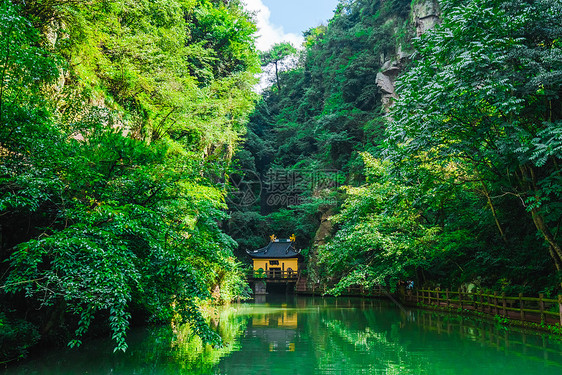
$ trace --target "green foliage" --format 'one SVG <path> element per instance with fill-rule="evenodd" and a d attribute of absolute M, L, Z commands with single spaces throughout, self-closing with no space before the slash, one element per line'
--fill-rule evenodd
<path fill-rule="evenodd" d="M 365 157 L 367 183 L 358 188 L 346 187 L 347 196 L 340 214 L 332 217 L 336 230 L 332 240 L 319 251 L 325 279 L 336 284 L 331 292 L 336 294 L 351 284 L 371 285 L 381 283 L 394 286 L 398 280 L 412 279 L 419 285 L 443 285 L 455 287 L 462 283 L 477 282 L 494 289 L 512 292 L 535 292 L 544 288 L 552 292 L 560 287 L 554 269 L 560 267 L 560 247 L 556 235 L 560 221 L 559 158 L 557 141 L 560 124 L 561 64 L 559 3 L 546 0 L 538 2 L 479 1 L 444 1 L 442 23 L 415 41 L 416 52 L 411 66 L 399 78 L 399 97 L 389 115 L 387 137 L 382 150 L 370 150 L 386 159 L 381 165 Z M 340 5 L 340 15 L 331 22 L 344 22 L 346 11 L 357 4 Z M 340 96 L 332 95 L 330 103 L 345 100 L 345 88 Z M 548 252 L 554 261 L 549 263 Z"/>
<path fill-rule="evenodd" d="M 39 34 L 28 20 L 18 14 L 17 9 L 11 2 L 3 0 L 0 4 L 0 34 L 2 42 L 0 48 L 0 132 L 3 147 L 8 147 L 17 152 L 29 151 L 30 144 L 26 144 L 23 136 L 26 132 L 41 131 L 40 127 L 37 123 L 47 114 L 42 107 L 46 105 L 45 101 L 37 94 L 45 85 L 53 82 L 59 74 L 60 61 L 43 49 L 37 46 L 39 39 Z"/>
<path fill-rule="evenodd" d="M 558 98 L 562 92 L 561 46 L 558 42 L 561 21 L 558 3 L 546 0 L 530 4 L 524 1 L 511 2 L 499 1 L 471 1 L 458 5 L 447 3 L 442 25 L 422 37 L 417 44 L 418 56 L 412 68 L 401 78 L 400 97 L 390 115 L 396 120 L 389 124 L 388 156 L 400 170 L 400 174 L 410 182 L 419 180 L 420 173 L 428 174 L 427 180 L 442 184 L 439 174 L 430 170 L 450 169 L 462 184 L 480 183 L 479 191 L 486 198 L 503 241 L 507 244 L 520 241 L 519 232 L 508 233 L 504 226 L 521 226 L 526 234 L 533 223 L 549 248 L 555 265 L 559 269 L 562 252 L 552 230 L 559 225 L 561 191 L 556 188 L 559 175 L 556 139 L 562 113 Z M 511 204 L 531 214 L 519 214 L 527 220 L 527 225 L 516 224 L 501 214 L 502 210 L 512 211 Z"/>
<path fill-rule="evenodd" d="M 39 339 L 39 334 L 36 327 L 22 319 L 12 319 L 7 317 L 6 314 L 0 312 L 0 336 L 2 339 L 0 342 L 0 364 L 2 364 L 22 358 L 28 353 L 29 348 L 36 344 Z"/>
<path fill-rule="evenodd" d="M 68 345 L 76 347 L 87 333 L 104 325 L 110 330 L 118 350 L 126 350 L 126 333 L 133 314 L 153 321 L 187 323 L 204 342 L 219 345 L 220 337 L 209 328 L 199 309 L 202 302 L 211 298 L 210 290 L 221 289 L 220 304 L 246 294 L 243 271 L 233 258 L 234 241 L 220 230 L 219 223 L 226 218 L 224 176 L 256 94 L 251 91 L 259 61 L 253 45 L 254 26 L 238 2 L 201 1 L 159 2 L 98 1 L 91 3 L 74 2 L 57 5 L 41 2 L 22 3 L 19 8 L 4 0 L 0 9 L 1 48 L 0 135 L 0 226 L 2 233 L 0 246 L 2 310 L 24 311 L 31 308 L 43 311 L 28 318 L 47 337 L 53 331 L 63 332 L 63 320 L 74 333 Z M 46 10 L 55 13 L 45 19 Z"/>
<path fill-rule="evenodd" d="M 393 29 L 407 27 L 410 1 L 400 0 L 387 7 L 386 2 L 370 1 L 353 1 L 340 3 L 333 19 L 326 25 L 313 28 L 305 32 L 305 50 L 300 53 L 297 66 L 290 70 L 279 72 L 278 82 L 283 82 L 264 91 L 260 102 L 251 116 L 243 150 L 237 154 L 240 167 L 260 177 L 263 187 L 259 203 L 244 209 L 231 205 L 231 209 L 237 211 L 230 222 L 230 231 L 243 248 L 261 247 L 270 233 L 296 234 L 303 247 L 311 246 L 322 217 L 338 203 L 340 195 L 335 188 L 345 183 L 354 184 L 361 183 L 364 178 L 362 161 L 357 152 L 374 149 L 382 142 L 383 127 L 375 125 L 381 116 L 381 93 L 376 84 L 376 77 L 386 60 L 394 59 L 400 47 Z M 267 185 L 275 175 L 301 181 L 282 193 L 268 191 Z M 266 63 L 282 57 L 289 51 L 280 44 L 264 55 Z M 407 49 L 407 38 L 403 38 L 401 49 Z M 285 200 L 275 200 L 281 194 Z"/>
<path fill-rule="evenodd" d="M 329 219 L 339 227 L 334 236 L 328 244 L 320 248 L 319 263 L 328 279 L 336 276 L 337 285 L 329 292 L 336 295 L 349 286 L 357 284 L 369 287 L 389 283 L 393 289 L 399 280 L 415 277 L 416 268 L 427 266 L 435 256 L 434 247 L 440 228 L 422 224 L 420 214 L 411 203 L 411 197 L 405 186 L 396 183 L 389 175 L 387 165 L 365 154 L 367 172 L 370 178 L 366 185 L 359 187 L 345 187 L 347 197 L 340 213 Z"/>
<path fill-rule="evenodd" d="M 231 151 L 244 128 L 247 115 L 252 109 L 255 96 L 250 92 L 255 80 L 252 75 L 259 71 L 259 60 L 253 45 L 252 35 L 257 29 L 236 1 L 226 5 L 206 0 L 181 2 L 177 1 L 154 3 L 150 1 L 131 2 L 118 0 L 109 2 L 95 2 L 93 12 L 80 6 L 76 11 L 73 22 L 65 26 L 69 38 L 60 37 L 54 42 L 74 67 L 69 73 L 67 88 L 74 84 L 76 90 L 88 92 L 101 99 L 109 108 L 126 110 L 128 126 L 135 135 L 154 140 L 168 138 L 191 150 L 221 154 L 225 148 Z"/>
<path fill-rule="evenodd" d="M 303 46 L 308 49 L 312 47 L 315 44 L 321 42 L 321 41 L 327 30 L 327 28 L 325 25 L 321 25 L 316 27 L 311 28 L 303 33 L 303 35 L 305 39 Z"/>

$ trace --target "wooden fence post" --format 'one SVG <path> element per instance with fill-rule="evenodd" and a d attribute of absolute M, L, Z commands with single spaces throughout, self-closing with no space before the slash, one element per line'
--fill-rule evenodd
<path fill-rule="evenodd" d="M 497 292 L 495 290 L 494 293 L 494 311 L 495 315 L 499 315 L 498 304 Z"/>
<path fill-rule="evenodd" d="M 544 300 L 543 302 L 544 295 L 545 294 L 541 293 L 539 295 L 539 306 L 540 310 L 541 324 L 544 323 L 545 319 L 544 308 Z"/>
<path fill-rule="evenodd" d="M 502 299 L 503 315 L 506 316 L 507 316 L 506 301 L 505 297 L 505 293 L 503 291 L 502 294 Z"/>
<path fill-rule="evenodd" d="M 480 289 L 478 292 L 478 299 L 477 297 L 478 303 L 476 307 L 476 311 L 481 311 L 482 309 L 482 292 Z"/>
<path fill-rule="evenodd" d="M 446 305 L 448 309 L 450 305 L 449 294 L 449 289 L 447 288 L 445 292 L 446 294 Z"/>
<path fill-rule="evenodd" d="M 428 305 L 431 305 L 431 289 L 428 289 L 428 294 L 427 292 L 428 296 Z"/>
<path fill-rule="evenodd" d="M 463 297 L 461 288 L 458 289 L 459 294 L 458 294 L 459 296 L 459 300 L 460 308 L 462 311 L 463 307 Z"/>
<path fill-rule="evenodd" d="M 523 294 L 521 293 L 519 293 L 520 311 L 520 317 L 523 322 L 525 319 L 525 312 L 523 311 L 524 307 L 524 304 L 522 298 L 523 298 Z"/>
<path fill-rule="evenodd" d="M 558 295 L 559 312 L 560 318 L 560 324 L 562 327 L 562 295 Z"/>
<path fill-rule="evenodd" d="M 416 289 L 416 303 L 419 303 L 419 291 L 420 290 Z"/>

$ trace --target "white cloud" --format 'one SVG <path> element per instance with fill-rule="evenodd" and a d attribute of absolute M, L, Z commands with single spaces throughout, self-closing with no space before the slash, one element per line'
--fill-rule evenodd
<path fill-rule="evenodd" d="M 281 42 L 291 42 L 295 47 L 299 48 L 303 42 L 303 37 L 293 33 L 285 33 L 282 26 L 272 24 L 270 21 L 270 17 L 271 13 L 269 8 L 263 4 L 261 0 L 242 0 L 245 5 L 245 9 L 255 14 L 258 31 L 258 36 L 256 43 L 257 48 L 262 51 L 268 50 L 273 44 Z"/>

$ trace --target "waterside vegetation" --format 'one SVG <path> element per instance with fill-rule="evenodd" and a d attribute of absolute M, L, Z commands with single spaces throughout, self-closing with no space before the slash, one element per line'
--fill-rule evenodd
<path fill-rule="evenodd" d="M 243 273 L 231 250 L 237 244 L 218 227 L 225 216 L 225 185 L 234 149 L 245 129 L 245 123 L 257 97 L 252 90 L 260 62 L 252 39 L 257 27 L 238 1 L 201 0 L 143 1 L 114 0 L 74 1 L 0 1 L 0 229 L 0 299 L 0 361 L 15 360 L 37 342 L 79 346 L 84 335 L 109 332 L 115 343 L 115 350 L 126 350 L 126 331 L 133 322 L 184 323 L 205 342 L 220 346 L 221 339 L 207 324 L 200 311 L 201 302 L 215 296 L 215 302 L 223 303 L 246 293 Z"/>

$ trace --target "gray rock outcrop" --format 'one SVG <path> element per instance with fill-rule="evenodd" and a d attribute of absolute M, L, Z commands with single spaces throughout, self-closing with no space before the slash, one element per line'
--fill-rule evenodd
<path fill-rule="evenodd" d="M 380 89 L 382 96 L 382 102 L 383 108 L 387 111 L 397 97 L 395 86 L 396 78 L 402 70 L 403 65 L 409 57 L 409 54 L 403 51 L 399 44 L 395 55 L 388 57 L 383 56 L 384 62 L 380 72 L 376 75 L 376 84 Z M 411 12 L 413 22 L 417 36 L 421 35 L 432 28 L 440 22 L 440 17 L 441 13 L 439 4 L 437 0 L 417 0 L 413 2 Z"/>

